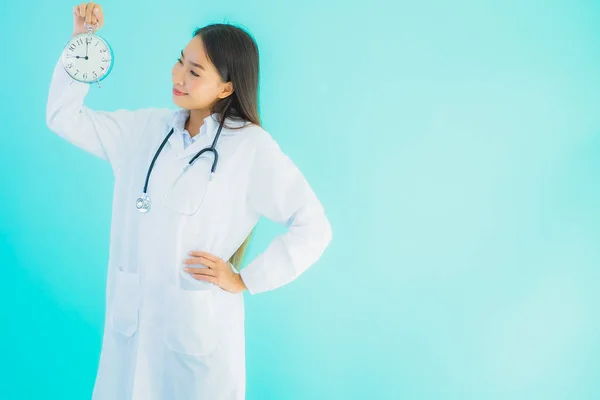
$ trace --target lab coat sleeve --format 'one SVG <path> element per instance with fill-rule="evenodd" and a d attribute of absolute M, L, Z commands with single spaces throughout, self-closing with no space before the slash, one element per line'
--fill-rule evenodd
<path fill-rule="evenodd" d="M 248 201 L 251 209 L 258 214 L 278 223 L 287 224 L 287 232 L 276 237 L 263 253 L 259 255 L 240 271 L 240 276 L 251 294 L 272 290 L 290 282 L 296 278 L 319 259 L 331 240 L 332 230 L 321 203 L 302 174 L 289 157 L 285 155 L 271 136 L 262 136 L 259 144 L 256 148 L 249 176 Z"/>
<path fill-rule="evenodd" d="M 119 166 L 133 148 L 137 139 L 141 133 L 145 121 L 152 109 L 104 111 L 93 110 L 84 105 L 84 100 L 89 90 L 90 85 L 73 80 L 67 73 L 59 60 L 54 69 L 50 85 L 46 111 L 46 122 L 49 129 L 76 146 L 102 159 L 109 161 L 114 169 Z"/>

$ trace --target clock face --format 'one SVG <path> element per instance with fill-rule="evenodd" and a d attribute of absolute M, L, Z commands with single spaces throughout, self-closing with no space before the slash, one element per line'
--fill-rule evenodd
<path fill-rule="evenodd" d="M 62 62 L 65 69 L 72 78 L 82 82 L 90 83 L 104 79 L 110 71 L 113 63 L 112 56 L 112 52 L 109 45 L 101 37 L 91 34 L 81 34 L 72 38 L 66 45 L 62 55 Z"/>

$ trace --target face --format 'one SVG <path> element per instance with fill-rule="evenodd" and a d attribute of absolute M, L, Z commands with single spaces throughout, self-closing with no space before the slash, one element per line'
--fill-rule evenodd
<path fill-rule="evenodd" d="M 223 82 L 214 65 L 209 60 L 206 54 L 202 40 L 198 35 L 192 39 L 181 53 L 172 70 L 173 94 L 173 100 L 176 105 L 184 109 L 194 110 L 194 109 L 210 111 L 213 104 L 222 99 L 230 95 L 233 91 L 231 82 Z"/>

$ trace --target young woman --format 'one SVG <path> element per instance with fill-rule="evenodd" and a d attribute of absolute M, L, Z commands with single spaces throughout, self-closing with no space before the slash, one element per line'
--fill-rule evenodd
<path fill-rule="evenodd" d="M 50 129 L 73 144 L 109 162 L 114 172 L 115 182 L 107 283 L 105 325 L 100 361 L 93 396 L 97 400 L 192 400 L 240 400 L 245 398 L 244 290 L 254 294 L 275 289 L 292 281 L 318 260 L 331 240 L 331 228 L 322 206 L 301 173 L 260 124 L 258 113 L 258 51 L 255 42 L 245 31 L 234 26 L 218 24 L 199 28 L 178 56 L 172 71 L 173 97 L 177 110 L 153 108 L 107 112 L 90 109 L 83 104 L 90 85 L 71 79 L 59 61 L 53 73 L 47 108 L 47 123 Z M 241 260 L 251 232 L 261 216 L 289 226 L 288 232 L 276 238 L 265 251 L 239 270 Z M 74 35 L 85 32 L 84 21 L 99 28 L 105 23 L 102 7 L 94 3 L 85 3 L 74 7 Z M 216 152 L 203 150 L 213 146 Z"/>

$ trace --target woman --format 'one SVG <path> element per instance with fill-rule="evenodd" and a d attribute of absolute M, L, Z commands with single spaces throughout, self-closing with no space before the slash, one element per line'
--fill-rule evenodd
<path fill-rule="evenodd" d="M 152 108 L 109 112 L 92 110 L 83 104 L 90 85 L 71 80 L 59 61 L 53 73 L 47 108 L 47 123 L 50 129 L 73 144 L 110 162 L 115 178 L 107 286 L 105 325 L 100 361 L 93 396 L 96 400 L 155 399 L 181 400 L 194 399 L 218 400 L 245 399 L 244 290 L 254 294 L 275 289 L 293 280 L 319 259 L 331 239 L 331 228 L 319 201 L 300 172 L 260 124 L 258 114 L 258 51 L 253 39 L 240 28 L 219 24 L 199 29 L 181 53 L 172 70 L 173 100 L 179 110 Z M 251 232 L 261 216 L 288 225 L 289 231 L 275 239 L 266 250 L 239 272 L 239 266 Z M 92 2 L 74 7 L 74 35 L 85 32 L 84 22 L 101 27 L 105 23 L 102 7 Z M 213 153 L 207 152 L 196 158 L 199 151 L 210 146 L 216 140 L 218 159 L 212 180 Z M 150 201 L 140 194 L 144 189 Z"/>

